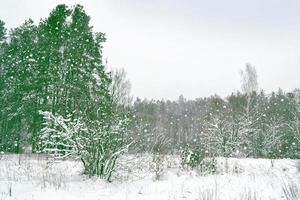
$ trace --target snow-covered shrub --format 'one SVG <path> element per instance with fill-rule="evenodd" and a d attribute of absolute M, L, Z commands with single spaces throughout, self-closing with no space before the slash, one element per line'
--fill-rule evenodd
<path fill-rule="evenodd" d="M 242 167 L 243 166 L 240 166 L 236 161 L 233 165 L 232 173 L 233 172 L 235 174 L 239 174 L 245 171 L 244 170 Z"/>
<path fill-rule="evenodd" d="M 210 157 L 205 157 L 205 154 L 201 149 L 197 148 L 193 149 L 191 148 L 186 148 L 181 151 L 181 167 L 185 169 L 194 169 L 198 171 L 200 173 L 215 173 L 217 169 L 217 161 L 215 157 L 214 156 Z"/>
<path fill-rule="evenodd" d="M 54 115 L 50 112 L 41 112 L 44 118 L 44 127 L 41 131 L 39 142 L 41 152 L 45 153 L 52 154 L 55 159 L 73 158 L 81 160 L 84 166 L 85 174 L 91 176 L 96 175 L 110 181 L 111 176 L 115 169 L 115 165 L 118 158 L 127 149 L 130 144 L 125 134 L 129 122 L 128 118 L 122 118 L 117 116 L 109 123 L 104 123 L 99 121 L 95 121 L 87 123 L 80 119 L 81 118 L 72 120 L 58 115 Z"/>
<path fill-rule="evenodd" d="M 198 149 L 194 149 L 186 148 L 181 151 L 181 164 L 183 168 L 185 168 L 189 167 L 193 169 L 201 165 L 202 160 L 203 162 L 204 156 L 204 155 L 202 151 Z"/>
<path fill-rule="evenodd" d="M 208 158 L 204 158 L 202 162 L 200 164 L 200 172 L 203 173 L 216 173 L 217 169 L 217 161 L 215 157 L 206 157 Z"/>
<path fill-rule="evenodd" d="M 156 153 L 158 154 L 153 154 L 153 169 L 155 173 L 155 180 L 161 180 L 162 177 L 164 172 L 164 165 L 163 167 L 164 156 L 162 154 Z"/>
<path fill-rule="evenodd" d="M 169 142 L 169 139 L 166 137 L 162 135 L 158 134 L 157 136 L 156 134 L 155 140 L 151 148 L 151 151 L 153 156 L 152 160 L 153 164 L 152 168 L 155 173 L 155 180 L 161 180 L 162 177 L 164 172 L 164 160 L 165 155 L 167 152 L 167 146 Z"/>

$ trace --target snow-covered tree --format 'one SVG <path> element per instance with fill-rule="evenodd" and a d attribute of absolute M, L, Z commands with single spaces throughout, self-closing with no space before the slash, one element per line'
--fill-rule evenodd
<path fill-rule="evenodd" d="M 79 118 L 75 120 L 71 119 L 71 115 L 69 118 L 65 118 L 59 115 L 55 115 L 50 112 L 40 112 L 44 117 L 44 127 L 41 131 L 39 141 L 41 152 L 51 154 L 56 159 L 70 158 L 79 159 L 82 161 L 86 175 L 92 176 L 95 175 L 104 178 L 108 181 L 111 181 L 111 176 L 115 169 L 117 159 L 122 153 L 126 151 L 131 143 L 128 139 L 127 134 L 127 127 L 130 120 L 127 118 L 115 116 L 114 120 L 108 124 L 103 124 L 98 121 L 95 121 L 91 124 L 86 124 L 84 119 Z"/>
<path fill-rule="evenodd" d="M 208 133 L 207 134 L 202 136 L 202 137 L 206 137 L 207 143 L 210 147 L 207 148 L 211 153 L 214 152 L 218 155 L 223 156 L 228 156 L 232 153 L 230 147 L 233 137 L 231 134 L 229 121 L 223 116 L 217 115 L 212 115 L 207 123 L 207 129 Z"/>
<path fill-rule="evenodd" d="M 6 143 L 11 146 L 5 149 L 8 151 L 21 152 L 21 144 L 29 139 L 28 134 L 29 130 L 33 128 L 34 120 L 34 114 L 37 110 L 36 107 L 37 95 L 36 84 L 37 84 L 36 80 L 38 73 L 38 66 L 36 60 L 37 55 L 36 52 L 36 46 L 33 38 L 35 38 L 37 33 L 37 27 L 34 25 L 32 20 L 27 20 L 23 25 L 12 30 L 9 35 L 10 42 L 6 45 L 2 55 L 2 67 L 1 72 L 3 79 L 3 87 L 1 99 L 1 103 L 3 107 L 2 112 L 2 126 L 0 131 L 7 137 L 5 137 Z"/>
<path fill-rule="evenodd" d="M 292 133 L 298 144 L 300 144 L 300 89 L 298 89 L 294 91 L 294 97 L 292 103 L 294 107 L 294 109 L 291 114 L 292 115 L 292 119 L 286 124 Z"/>

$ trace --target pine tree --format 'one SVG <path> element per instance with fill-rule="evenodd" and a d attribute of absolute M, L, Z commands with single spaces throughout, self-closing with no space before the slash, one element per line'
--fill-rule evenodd
<path fill-rule="evenodd" d="M 4 103 L 4 93 L 5 83 L 3 59 L 3 55 L 5 50 L 6 42 L 6 33 L 5 24 L 1 19 L 0 22 L 0 151 L 3 151 L 5 147 L 4 141 L 3 140 L 4 136 L 4 132 L 3 130 L 5 125 L 4 120 L 4 115 L 3 111 L 4 107 L 3 101 Z"/>
<path fill-rule="evenodd" d="M 44 54 L 45 70 L 49 80 L 45 80 L 51 84 L 46 85 L 47 96 L 51 95 L 51 110 L 53 114 L 57 113 L 63 116 L 71 115 L 74 118 L 84 115 L 90 119 L 104 118 L 104 112 L 109 112 L 110 98 L 108 88 L 111 81 L 106 73 L 102 64 L 101 50 L 102 44 L 105 40 L 104 34 L 100 33 L 94 34 L 89 24 L 90 19 L 85 13 L 82 6 L 78 5 L 70 9 L 63 5 L 59 5 L 55 9 L 45 21 L 41 23 L 41 50 Z"/>
<path fill-rule="evenodd" d="M 2 60 L 3 68 L 4 85 L 3 104 L 4 107 L 2 111 L 4 119 L 3 122 L 4 126 L 2 132 L 7 135 L 6 139 L 9 146 L 7 150 L 18 152 L 21 150 L 21 143 L 28 138 L 28 131 L 31 124 L 31 116 L 34 105 L 35 98 L 34 83 L 37 68 L 34 51 L 35 47 L 34 40 L 36 33 L 36 26 L 34 25 L 32 20 L 28 20 L 20 27 L 12 30 L 9 36 L 10 40 L 5 49 Z"/>

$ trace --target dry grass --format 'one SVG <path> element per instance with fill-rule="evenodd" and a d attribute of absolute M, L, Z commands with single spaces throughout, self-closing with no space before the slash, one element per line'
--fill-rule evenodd
<path fill-rule="evenodd" d="M 282 185 L 282 189 L 284 196 L 286 200 L 300 200 L 300 185 L 295 183 L 291 181 L 287 183 L 284 183 L 283 181 Z"/>

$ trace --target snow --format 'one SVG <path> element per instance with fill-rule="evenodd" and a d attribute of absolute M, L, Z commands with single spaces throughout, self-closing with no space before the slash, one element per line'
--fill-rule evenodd
<path fill-rule="evenodd" d="M 66 25 L 69 26 L 71 25 L 73 20 L 72 19 L 72 15 L 68 16 L 67 15 L 65 22 Z"/>
<path fill-rule="evenodd" d="M 164 155 L 164 159 L 162 180 L 158 181 L 154 180 L 155 175 L 153 170 L 152 156 L 148 154 L 130 155 L 126 155 L 121 158 L 115 175 L 111 184 L 97 178 L 89 178 L 81 174 L 82 170 L 82 166 L 80 162 L 68 160 L 53 163 L 49 165 L 50 160 L 46 156 L 40 155 L 9 155 L 5 154 L 0 156 L 0 199 L 3 200 L 31 200 L 35 199 L 52 200 L 76 200 L 82 199 L 95 200 L 99 199 L 104 200 L 151 200 L 170 199 L 174 200 L 181 199 L 220 199 L 224 200 L 241 199 L 285 199 L 283 190 L 284 186 L 293 185 L 300 189 L 300 174 L 299 176 L 300 161 L 287 159 L 278 160 L 256 159 L 218 158 L 216 173 L 212 174 L 201 172 L 198 170 L 185 170 L 180 168 L 180 163 L 179 156 Z"/>

